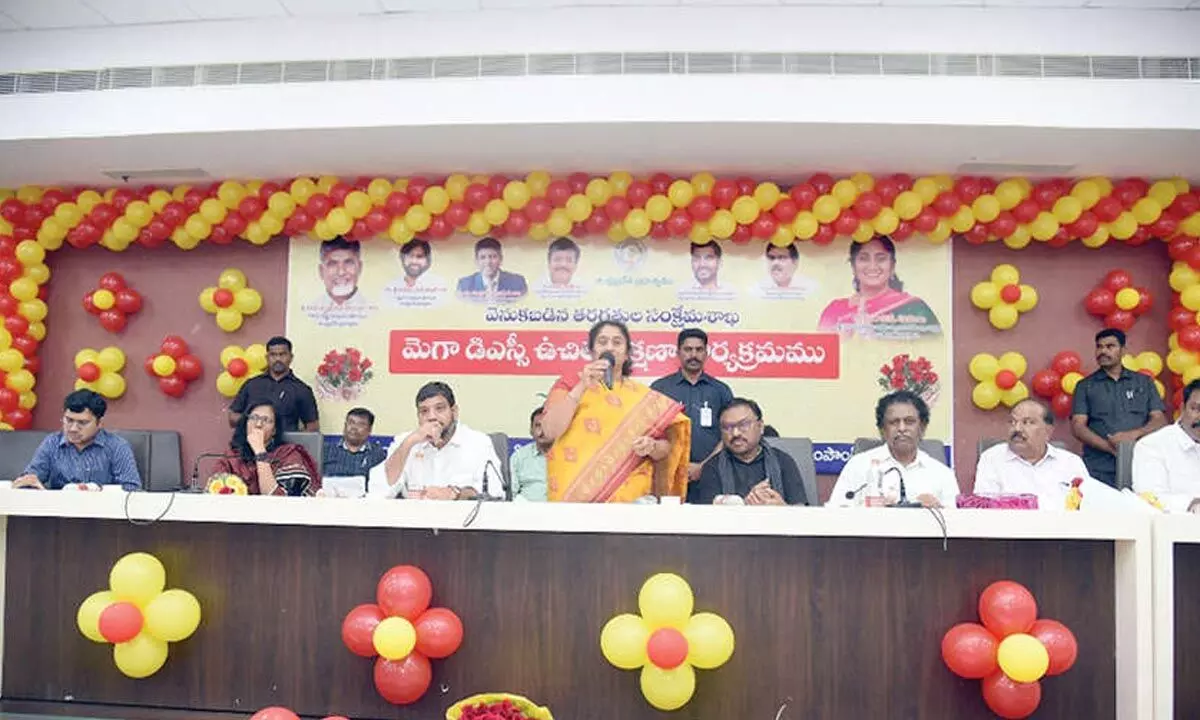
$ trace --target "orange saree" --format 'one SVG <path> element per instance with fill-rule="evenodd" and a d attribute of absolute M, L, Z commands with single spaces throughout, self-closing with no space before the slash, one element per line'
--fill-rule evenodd
<path fill-rule="evenodd" d="M 602 386 L 592 387 L 583 393 L 572 422 L 546 454 L 548 500 L 569 502 L 631 502 L 654 491 L 656 477 L 667 495 L 684 496 L 687 486 L 687 468 L 690 444 L 690 421 L 683 413 L 682 405 L 636 381 L 626 379 L 611 392 Z M 668 456 L 658 463 L 635 454 L 631 447 L 637 438 L 646 435 L 670 442 Z M 569 391 L 579 382 L 578 378 L 563 377 L 552 387 L 550 398 Z"/>

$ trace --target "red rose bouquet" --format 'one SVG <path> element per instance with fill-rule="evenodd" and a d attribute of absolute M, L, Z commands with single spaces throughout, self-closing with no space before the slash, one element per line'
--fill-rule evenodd
<path fill-rule="evenodd" d="M 936 403 L 940 392 L 940 382 L 938 374 L 933 370 L 932 363 L 925 357 L 912 358 L 909 354 L 901 354 L 893 357 L 890 364 L 881 365 L 878 382 L 882 390 L 887 393 L 899 390 L 907 390 L 918 395 L 931 407 Z"/>
<path fill-rule="evenodd" d="M 364 385 L 373 378 L 373 363 L 356 348 L 346 348 L 343 353 L 333 349 L 326 353 L 316 372 L 318 393 L 324 398 L 344 400 L 348 401 L 357 399 Z"/>
<path fill-rule="evenodd" d="M 542 707 L 525 697 L 508 693 L 487 693 L 473 696 L 460 701 L 447 710 L 446 715 L 447 720 L 553 720 L 548 708 Z"/>

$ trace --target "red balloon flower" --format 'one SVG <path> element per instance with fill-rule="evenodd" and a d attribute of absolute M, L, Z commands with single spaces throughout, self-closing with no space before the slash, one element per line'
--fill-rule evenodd
<path fill-rule="evenodd" d="M 90 314 L 96 315 L 102 327 L 112 333 L 119 333 L 125 328 L 130 317 L 141 311 L 143 304 L 143 297 L 130 286 L 121 274 L 111 271 L 101 276 L 95 289 L 87 293 L 83 299 L 83 307 Z"/>

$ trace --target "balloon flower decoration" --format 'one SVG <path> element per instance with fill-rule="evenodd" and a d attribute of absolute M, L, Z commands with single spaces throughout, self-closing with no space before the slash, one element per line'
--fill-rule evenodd
<path fill-rule="evenodd" d="M 112 333 L 119 333 L 126 327 L 129 317 L 139 312 L 143 305 L 143 297 L 134 289 L 129 287 L 123 276 L 115 272 L 110 272 L 101 276 L 97 288 L 86 294 L 83 299 L 83 307 L 89 313 L 97 316 L 100 324 L 104 329 Z"/>
<path fill-rule="evenodd" d="M 260 710 L 253 715 L 249 720 L 301 720 L 300 716 L 289 709 L 277 706 L 272 706 Z M 341 716 L 327 716 L 322 720 L 348 720 L 348 718 Z"/>
<path fill-rule="evenodd" d="M 116 399 L 123 395 L 126 389 L 126 382 L 121 374 L 126 362 L 126 356 L 119 348 L 110 346 L 98 351 L 88 348 L 79 351 L 74 358 L 77 378 L 75 382 L 75 389 L 90 389 L 109 399 Z"/>
<path fill-rule="evenodd" d="M 695 674 L 693 668 L 715 669 L 727 662 L 734 650 L 734 631 L 723 618 L 713 613 L 692 614 L 694 601 L 692 590 L 686 580 L 676 574 L 660 573 L 647 579 L 640 590 L 638 601 L 640 616 L 628 613 L 615 616 L 606 623 L 600 635 L 601 650 L 607 660 L 616 667 L 626 670 L 641 669 L 640 686 L 645 699 L 658 710 L 671 711 L 683 707 L 691 698 L 695 689 Z"/>
<path fill-rule="evenodd" d="M 1082 360 L 1079 354 L 1072 351 L 1063 351 L 1056 354 L 1052 360 L 1050 368 L 1036 372 L 1032 379 L 1033 392 L 1040 397 L 1049 400 L 1052 410 L 1057 417 L 1064 419 L 1071 415 L 1074 389 L 1083 376 L 1081 372 Z"/>
<path fill-rule="evenodd" d="M 359 605 L 348 613 L 342 624 L 342 639 L 349 650 L 360 657 L 375 658 L 374 680 L 377 690 L 384 699 L 396 705 L 411 704 L 423 697 L 432 681 L 430 658 L 439 659 L 448 657 L 458 649 L 463 639 L 463 626 L 460 619 L 449 609 L 437 607 L 431 608 L 432 586 L 428 576 L 416 566 L 402 565 L 393 567 L 382 576 L 377 587 L 376 603 Z"/>
<path fill-rule="evenodd" d="M 1038 302 L 1037 292 L 1032 286 L 1020 283 L 1019 271 L 1012 264 L 1000 264 L 993 269 L 989 280 L 978 283 L 972 288 L 970 296 L 972 302 L 977 308 L 988 311 L 989 323 L 998 330 L 1009 330 L 1017 324 L 1020 314 L 1031 311 Z"/>
<path fill-rule="evenodd" d="M 243 272 L 235 268 L 227 268 L 220 273 L 217 287 L 206 287 L 199 296 L 200 305 L 207 313 L 215 315 L 216 323 L 220 329 L 226 332 L 234 332 L 242 326 L 245 315 L 253 315 L 262 308 L 262 297 L 257 291 L 247 286 L 247 280 Z"/>
<path fill-rule="evenodd" d="M 1152 379 L 1160 397 L 1165 399 L 1165 386 L 1158 378 L 1164 367 L 1163 359 L 1158 353 L 1151 351 L 1144 351 L 1137 354 L 1127 354 L 1123 356 L 1122 361 L 1124 367 L 1134 372 L 1142 373 Z"/>
<path fill-rule="evenodd" d="M 1041 700 L 1041 677 L 1059 675 L 1070 669 L 1076 660 L 1078 649 L 1076 638 L 1066 626 L 1056 620 L 1038 619 L 1036 601 L 1028 589 L 1018 583 L 1006 580 L 993 583 L 984 590 L 979 599 L 979 614 L 982 624 L 964 623 L 953 626 L 943 637 L 941 649 L 944 662 L 953 673 L 967 679 L 981 679 L 984 702 L 997 716 L 1014 720 L 1027 717 L 1035 711 Z"/>
<path fill-rule="evenodd" d="M 228 346 L 221 351 L 220 360 L 223 370 L 219 375 L 216 381 L 217 390 L 225 397 L 234 397 L 246 381 L 266 370 L 267 366 L 267 351 L 265 346 L 259 342 L 243 348 L 233 345 Z"/>
<path fill-rule="evenodd" d="M 113 566 L 110 575 L 110 589 L 92 594 L 81 603 L 77 615 L 77 624 L 82 634 L 96 643 L 114 643 L 114 660 L 119 670 L 128 677 L 139 679 L 153 675 L 164 665 L 168 656 L 168 643 L 183 641 L 195 632 L 201 620 L 201 609 L 198 601 L 191 593 L 180 589 L 165 590 L 165 568 L 155 556 L 141 552 L 125 555 Z"/>
<path fill-rule="evenodd" d="M 972 393 L 972 399 L 975 405 L 984 410 L 992 410 L 1002 402 L 1008 408 L 1029 397 L 1029 388 L 1020 380 L 1027 368 L 1026 358 L 1018 352 L 1006 352 L 998 358 L 988 353 L 978 353 L 969 362 L 969 372 L 978 383 Z"/>
<path fill-rule="evenodd" d="M 202 366 L 200 360 L 190 353 L 189 347 L 185 340 L 178 336 L 170 335 L 164 339 L 157 354 L 147 357 L 143 367 L 151 377 L 157 378 L 160 391 L 170 397 L 181 398 L 191 382 L 199 378 L 202 372 Z"/>
<path fill-rule="evenodd" d="M 1134 324 L 1136 319 L 1151 309 L 1153 300 L 1149 291 L 1143 287 L 1133 288 L 1133 279 L 1127 271 L 1118 269 L 1109 272 L 1098 286 L 1093 288 L 1084 298 L 1084 305 L 1089 314 L 1103 319 L 1105 327 L 1114 328 L 1127 332 Z"/>

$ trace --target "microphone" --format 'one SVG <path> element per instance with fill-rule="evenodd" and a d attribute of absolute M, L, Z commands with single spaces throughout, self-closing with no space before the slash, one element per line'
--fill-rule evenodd
<path fill-rule="evenodd" d="M 598 359 L 607 361 L 607 367 L 604 372 L 603 383 L 608 390 L 612 390 L 614 382 L 614 369 L 616 360 L 614 354 L 610 351 L 606 351 L 601 353 Z"/>
<path fill-rule="evenodd" d="M 919 508 L 923 507 L 919 502 L 909 501 L 907 497 L 905 483 L 903 474 L 898 467 L 892 466 L 883 472 L 880 477 L 881 481 L 883 477 L 890 473 L 895 472 L 899 479 L 899 501 L 892 507 L 905 508 Z"/>
<path fill-rule="evenodd" d="M 199 474 L 200 462 L 206 459 L 220 459 L 228 456 L 223 452 L 205 452 L 197 455 L 194 461 L 190 478 L 188 484 L 184 489 L 189 492 L 198 492 L 202 493 L 206 490 L 200 482 Z"/>
<path fill-rule="evenodd" d="M 505 480 L 502 472 L 490 458 L 485 463 L 483 474 L 483 491 L 480 495 L 480 501 L 488 501 L 511 500 L 511 487 Z M 493 471 L 500 479 L 504 493 L 503 498 L 496 498 L 491 495 L 489 491 L 489 469 Z"/>
<path fill-rule="evenodd" d="M 870 482 L 865 482 L 857 488 L 853 490 L 845 492 L 845 500 L 854 500 L 859 493 L 863 490 L 869 486 Z"/>

